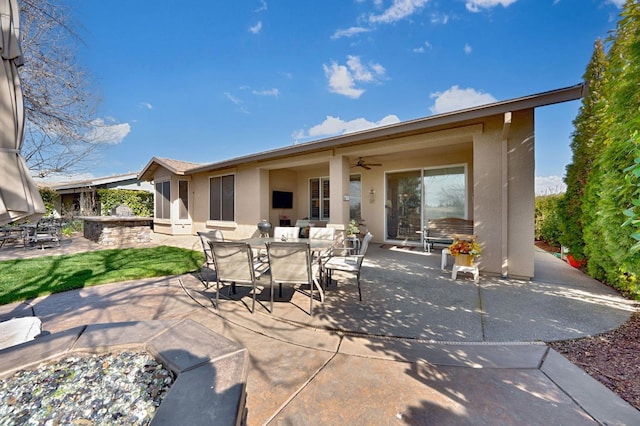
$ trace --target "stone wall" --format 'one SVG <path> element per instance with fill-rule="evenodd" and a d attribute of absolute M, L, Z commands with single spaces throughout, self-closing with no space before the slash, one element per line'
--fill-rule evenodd
<path fill-rule="evenodd" d="M 143 219 L 137 220 L 120 220 L 111 216 L 109 221 L 84 219 L 84 237 L 90 240 L 103 245 L 111 245 L 115 246 L 122 245 L 140 243 L 146 243 L 150 241 L 151 227 L 152 221 Z"/>

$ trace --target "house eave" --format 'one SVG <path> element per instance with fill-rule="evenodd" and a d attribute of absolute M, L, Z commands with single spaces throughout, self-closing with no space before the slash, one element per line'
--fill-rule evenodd
<path fill-rule="evenodd" d="M 381 127 L 294 145 L 242 156 L 193 168 L 186 171 L 182 174 L 192 174 L 232 168 L 242 164 L 258 162 L 299 155 L 311 152 L 361 144 L 413 135 L 433 131 L 441 128 L 455 126 L 480 120 L 490 116 L 545 106 L 579 99 L 586 95 L 586 86 L 582 83 L 572 86 L 504 101 L 426 117 Z"/>

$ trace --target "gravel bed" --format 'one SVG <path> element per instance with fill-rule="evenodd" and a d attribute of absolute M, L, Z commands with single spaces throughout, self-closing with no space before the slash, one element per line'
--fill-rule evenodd
<path fill-rule="evenodd" d="M 173 374 L 146 352 L 121 352 L 116 354 L 84 355 L 69 356 L 59 360 L 43 364 L 32 370 L 22 370 L 10 377 L 0 381 L 0 425 L 54 425 L 63 424 L 86 425 L 147 425 L 152 419 L 155 412 L 174 380 Z"/>

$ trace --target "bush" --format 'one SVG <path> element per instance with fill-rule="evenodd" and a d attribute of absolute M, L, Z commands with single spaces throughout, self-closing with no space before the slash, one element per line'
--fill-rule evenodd
<path fill-rule="evenodd" d="M 101 206 L 101 211 L 103 216 L 107 216 L 111 214 L 112 209 L 123 204 L 131 208 L 135 216 L 146 217 L 153 217 L 153 194 L 147 191 L 135 190 L 111 189 L 98 189 L 98 195 Z"/>
<path fill-rule="evenodd" d="M 561 229 L 561 218 L 559 212 L 559 205 L 565 194 L 553 194 L 551 195 L 537 196 L 535 199 L 535 239 L 545 241 L 550 245 L 556 247 L 560 247 L 560 239 L 562 234 Z"/>

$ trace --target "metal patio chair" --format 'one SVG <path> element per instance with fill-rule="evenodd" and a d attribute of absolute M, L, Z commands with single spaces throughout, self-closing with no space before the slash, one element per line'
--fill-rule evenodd
<path fill-rule="evenodd" d="M 362 265 L 369 243 L 373 236 L 368 231 L 363 240 L 358 254 L 353 254 L 332 256 L 322 265 L 328 285 L 331 281 L 333 271 L 339 271 L 351 273 L 356 275 L 359 296 L 359 300 L 362 301 L 362 297 L 360 281 L 360 274 Z"/>
<path fill-rule="evenodd" d="M 309 244 L 305 242 L 271 242 L 267 244 L 267 252 L 269 260 L 271 281 L 270 284 L 270 295 L 271 311 L 273 314 L 274 290 L 274 284 L 279 284 L 279 297 L 282 297 L 282 284 L 309 284 L 310 309 L 308 315 L 313 316 L 314 287 L 317 287 L 320 295 L 320 301 L 324 301 L 324 293 L 319 281 L 319 264 L 313 261 Z"/>
<path fill-rule="evenodd" d="M 205 257 L 205 267 L 210 271 L 215 272 L 215 264 L 211 248 L 208 242 L 217 241 L 224 241 L 224 237 L 221 230 L 212 230 L 210 231 L 201 231 L 197 232 L 202 244 L 203 250 Z M 203 274 L 205 288 L 209 288 L 210 284 L 209 273 L 207 273 L 205 278 Z"/>
<path fill-rule="evenodd" d="M 251 310 L 252 314 L 255 312 L 256 290 L 257 281 L 260 276 L 260 272 L 255 270 L 254 265 L 255 264 L 251 248 L 249 244 L 245 242 L 217 241 L 209 242 L 212 253 L 216 269 L 216 283 L 215 308 L 218 309 L 220 288 L 223 283 L 229 283 L 231 292 L 235 293 L 235 288 L 236 284 L 248 284 L 252 286 L 252 306 Z"/>

